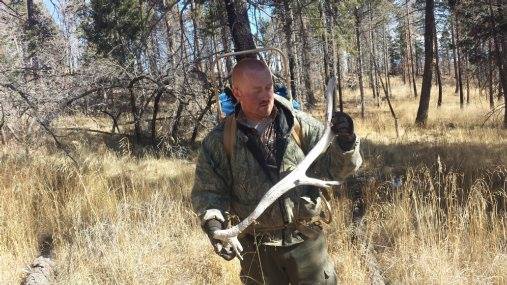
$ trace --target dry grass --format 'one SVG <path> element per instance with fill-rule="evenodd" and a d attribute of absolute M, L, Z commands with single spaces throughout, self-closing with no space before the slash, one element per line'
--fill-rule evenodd
<path fill-rule="evenodd" d="M 81 142 L 76 142 L 83 164 L 76 169 L 69 160 L 60 154 L 53 154 L 41 149 L 27 157 L 22 149 L 12 145 L 1 148 L 0 154 L 0 284 L 19 283 L 24 268 L 37 254 L 37 238 L 44 234 L 51 234 L 55 240 L 55 257 L 58 267 L 57 282 L 63 284 L 239 284 L 237 261 L 226 262 L 214 255 L 189 206 L 189 194 L 193 178 L 194 163 L 188 161 L 147 157 L 139 159 L 118 155 L 106 150 L 93 151 Z M 365 169 L 369 179 L 362 187 L 367 207 L 365 218 L 365 233 L 375 251 L 384 275 L 391 283 L 444 284 L 461 284 L 478 283 L 507 284 L 507 199 L 506 194 L 507 132 L 494 126 L 499 121 L 493 121 L 482 127 L 483 116 L 488 110 L 487 102 L 478 102 L 474 92 L 473 103 L 461 112 L 454 94 L 444 94 L 445 105 L 440 110 L 432 107 L 428 128 L 420 129 L 412 127 L 418 102 L 406 97 L 410 89 L 398 84 L 393 89 L 396 98 L 394 104 L 400 118 L 402 137 L 396 138 L 393 125 L 385 103 L 378 109 L 369 102 L 367 119 L 356 120 L 357 132 L 364 137 L 363 152 L 366 159 Z M 352 201 L 345 194 L 334 198 L 334 221 L 327 229 L 329 245 L 339 277 L 344 284 L 368 284 L 368 269 L 361 255 L 361 248 L 351 241 L 352 223 Z M 403 175 L 404 185 L 394 189 L 389 181 L 395 175 Z M 349 102 L 346 110 L 357 115 L 358 110 Z M 356 95 L 347 92 L 348 98 Z"/>

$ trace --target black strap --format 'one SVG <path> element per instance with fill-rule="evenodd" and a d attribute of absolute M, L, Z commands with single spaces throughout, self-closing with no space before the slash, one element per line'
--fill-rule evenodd
<path fill-rule="evenodd" d="M 254 157 L 263 171 L 273 184 L 277 182 L 273 174 L 270 170 L 268 165 L 264 157 L 263 152 L 259 146 L 261 142 L 259 137 L 254 129 L 249 128 L 241 124 L 238 124 L 238 128 L 244 133 L 245 133 L 248 138 L 246 142 L 246 147 Z"/>

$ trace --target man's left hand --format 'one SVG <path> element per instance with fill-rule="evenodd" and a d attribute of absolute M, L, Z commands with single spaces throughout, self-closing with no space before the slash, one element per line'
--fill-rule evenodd
<path fill-rule="evenodd" d="M 352 118 L 344 112 L 334 112 L 331 122 L 332 124 L 331 128 L 333 132 L 337 135 L 337 140 L 341 148 L 345 151 L 347 151 L 351 149 L 356 139 L 354 131 L 354 126 Z"/>

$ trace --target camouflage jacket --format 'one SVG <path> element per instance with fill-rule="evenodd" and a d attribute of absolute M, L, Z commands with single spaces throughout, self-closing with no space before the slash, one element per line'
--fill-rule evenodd
<path fill-rule="evenodd" d="M 238 127 L 233 155 L 229 160 L 223 144 L 224 130 L 224 123 L 219 123 L 203 140 L 198 159 L 196 168 L 194 185 L 192 191 L 192 205 L 203 222 L 215 218 L 223 221 L 226 214 L 236 215 L 241 221 L 251 213 L 265 193 L 277 182 L 270 178 L 246 146 L 247 137 Z M 265 211 L 257 221 L 256 225 L 249 228 L 246 232 L 263 234 L 263 243 L 271 245 L 289 245 L 300 242 L 306 237 L 289 225 L 297 221 L 308 221 L 313 217 L 320 215 L 322 210 L 319 189 L 311 186 L 300 186 L 291 190 Z M 286 100 L 277 96 L 275 102 L 277 109 L 285 114 L 288 132 L 284 137 L 286 145 L 285 151 L 282 156 L 277 180 L 280 180 L 294 168 L 316 144 L 324 132 L 324 127 L 322 123 L 303 112 L 292 109 L 290 103 Z M 318 158 L 307 172 L 308 176 L 341 181 L 358 170 L 363 161 L 359 152 L 359 137 L 355 142 L 350 151 L 343 151 L 336 141 L 332 143 L 325 153 Z M 299 121 L 301 130 L 300 147 L 291 134 L 295 118 Z"/>

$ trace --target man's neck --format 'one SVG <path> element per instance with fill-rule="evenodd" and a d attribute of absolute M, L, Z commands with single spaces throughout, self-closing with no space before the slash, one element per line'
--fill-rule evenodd
<path fill-rule="evenodd" d="M 253 118 L 245 113 L 241 110 L 239 114 L 238 121 L 247 126 L 251 128 L 252 128 L 256 129 L 258 133 L 262 133 L 262 131 L 266 128 L 264 127 L 273 121 L 276 116 L 277 112 L 277 111 L 276 107 L 274 107 L 270 115 L 266 117 L 262 118 Z"/>

